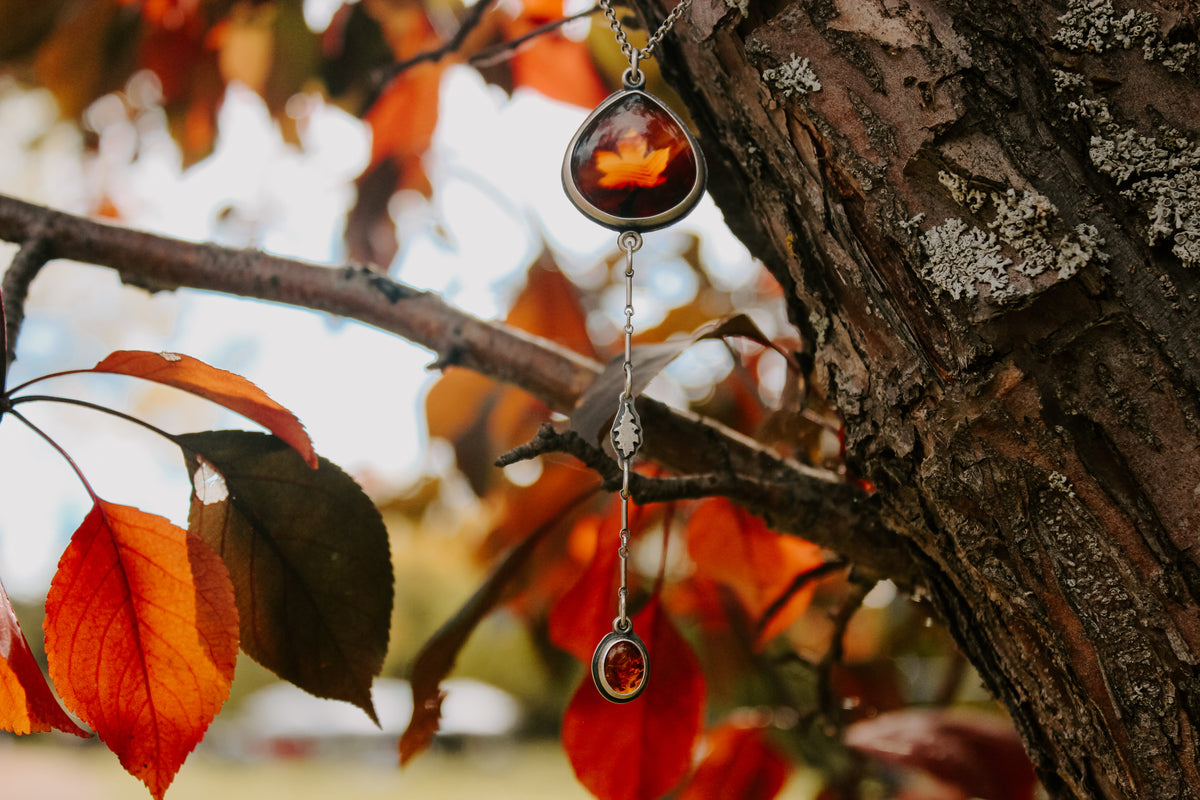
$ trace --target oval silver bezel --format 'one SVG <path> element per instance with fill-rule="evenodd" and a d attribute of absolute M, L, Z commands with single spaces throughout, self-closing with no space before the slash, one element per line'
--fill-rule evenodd
<path fill-rule="evenodd" d="M 592 676 L 598 690 L 605 699 L 615 703 L 627 703 L 637 698 L 647 686 L 650 674 L 650 662 L 647 650 L 641 639 L 631 629 L 625 632 L 613 631 L 606 635 L 597 645 L 592 660 Z M 623 641 L 632 643 L 638 650 L 642 657 L 645 666 L 641 682 L 635 691 L 627 695 L 618 694 L 604 677 L 603 663 L 606 656 L 613 646 Z"/>

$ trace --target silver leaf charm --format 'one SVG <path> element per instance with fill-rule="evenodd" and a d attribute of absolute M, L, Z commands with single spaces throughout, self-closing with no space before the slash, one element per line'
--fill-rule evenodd
<path fill-rule="evenodd" d="M 632 459 L 638 450 L 642 442 L 642 429 L 640 419 L 635 408 L 632 397 L 622 396 L 621 401 L 611 431 L 611 439 L 614 449 L 624 462 Z"/>

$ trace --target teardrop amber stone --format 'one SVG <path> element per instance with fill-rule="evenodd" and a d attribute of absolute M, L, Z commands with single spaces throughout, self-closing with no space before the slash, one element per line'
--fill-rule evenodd
<path fill-rule="evenodd" d="M 564 163 L 564 183 L 571 198 L 582 211 L 606 226 L 616 229 L 650 230 L 665 225 L 690 211 L 703 193 L 705 173 L 703 158 L 690 134 L 674 114 L 650 95 L 638 90 L 625 90 L 610 97 L 587 119 L 573 140 Z"/>
<path fill-rule="evenodd" d="M 632 694 L 640 688 L 645 674 L 645 662 L 640 650 L 631 641 L 621 640 L 611 646 L 605 656 L 603 664 L 604 679 L 615 694 L 624 696 Z"/>

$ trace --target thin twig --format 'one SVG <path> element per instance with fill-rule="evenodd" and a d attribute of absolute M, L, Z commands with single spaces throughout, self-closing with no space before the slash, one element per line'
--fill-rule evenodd
<path fill-rule="evenodd" d="M 468 9 L 454 35 L 440 45 L 420 53 L 410 58 L 374 69 L 368 77 L 368 85 L 372 88 L 363 106 L 364 110 L 369 109 L 378 99 L 387 85 L 404 72 L 421 63 L 436 62 L 460 50 L 471 32 L 477 27 L 493 4 L 494 0 L 480 0 Z"/>
<path fill-rule="evenodd" d="M 818 694 L 819 706 L 825 717 L 839 728 L 843 726 L 842 709 L 832 685 L 832 669 L 841 662 L 844 652 L 844 638 L 850 622 L 862 605 L 863 601 L 876 582 L 872 579 L 866 580 L 852 572 L 848 585 L 848 594 L 832 619 L 834 630 L 829 647 L 817 666 Z"/>
<path fill-rule="evenodd" d="M 453 37 L 440 45 L 405 60 L 377 68 L 369 75 L 369 85 L 373 88 L 363 105 L 364 111 L 374 104 L 389 83 L 411 68 L 421 63 L 436 62 L 459 51 L 471 31 L 478 26 L 492 0 L 481 0 L 471 8 Z M 477 68 L 486 69 L 508 60 L 528 41 L 555 31 L 572 22 L 597 14 L 600 10 L 599 5 L 543 24 L 519 36 L 484 48 L 466 59 L 467 63 Z"/>
<path fill-rule="evenodd" d="M 600 12 L 600 6 L 595 6 L 589 9 L 558 19 L 543 24 L 518 37 L 482 49 L 468 60 L 471 65 L 480 68 L 487 68 L 503 62 L 509 59 L 519 50 L 520 46 L 533 39 L 554 31 L 574 21 L 594 15 Z"/>
<path fill-rule="evenodd" d="M 812 583 L 849 566 L 848 562 L 840 558 L 835 558 L 799 573 L 763 613 L 757 625 L 760 634 L 784 608 L 797 593 Z"/>
<path fill-rule="evenodd" d="M 637 504 L 662 503 L 717 496 L 722 496 L 739 501 L 754 502 L 775 488 L 762 481 L 728 471 L 670 477 L 652 477 L 634 472 L 630 477 L 630 493 Z M 587 442 L 579 433 L 570 429 L 559 431 L 550 423 L 543 423 L 532 440 L 501 455 L 495 462 L 496 467 L 502 467 L 550 453 L 560 453 L 573 456 L 600 476 L 606 491 L 617 491 L 622 485 L 623 473 L 617 461 L 600 448 Z M 828 571 L 844 566 L 844 562 L 839 562 Z"/>

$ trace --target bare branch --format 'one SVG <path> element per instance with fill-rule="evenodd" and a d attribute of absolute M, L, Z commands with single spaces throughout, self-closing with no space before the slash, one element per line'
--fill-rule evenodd
<path fill-rule="evenodd" d="M 554 31 L 573 21 L 597 14 L 600 10 L 599 6 L 594 6 L 586 10 L 558 19 L 543 24 L 522 35 L 481 50 L 468 60 L 474 67 L 485 68 L 501 63 L 509 59 L 524 44 L 533 39 Z"/>
<path fill-rule="evenodd" d="M 354 319 L 401 336 L 437 353 L 439 365 L 455 364 L 524 389 L 560 413 L 570 414 L 580 396 L 601 372 L 601 364 L 548 341 L 498 323 L 480 320 L 446 304 L 439 296 L 393 281 L 380 272 L 357 265 L 327 267 L 259 252 L 188 242 L 96 222 L 0 195 L 0 239 L 23 242 L 36 232 L 49 241 L 49 258 L 64 258 L 114 268 L 126 283 L 159 289 L 189 287 L 308 308 Z M 646 431 L 653 431 L 642 453 L 674 471 L 698 475 L 681 484 L 704 494 L 727 494 L 764 518 L 777 531 L 795 534 L 835 551 L 874 575 L 887 576 L 906 588 L 920 582 L 916 565 L 903 539 L 883 525 L 876 502 L 836 474 L 783 458 L 759 443 L 712 420 L 643 397 L 638 405 Z"/>
<path fill-rule="evenodd" d="M 4 370 L 0 370 L 0 374 L 5 374 L 15 358 L 16 344 L 24 317 L 24 308 L 28 293 L 28 289 L 33 279 L 51 257 L 49 239 L 43 235 L 33 234 L 25 240 L 4 274 L 2 292 L 4 305 L 2 317 L 5 325 L 5 335 L 4 339 L 6 346 Z"/>

